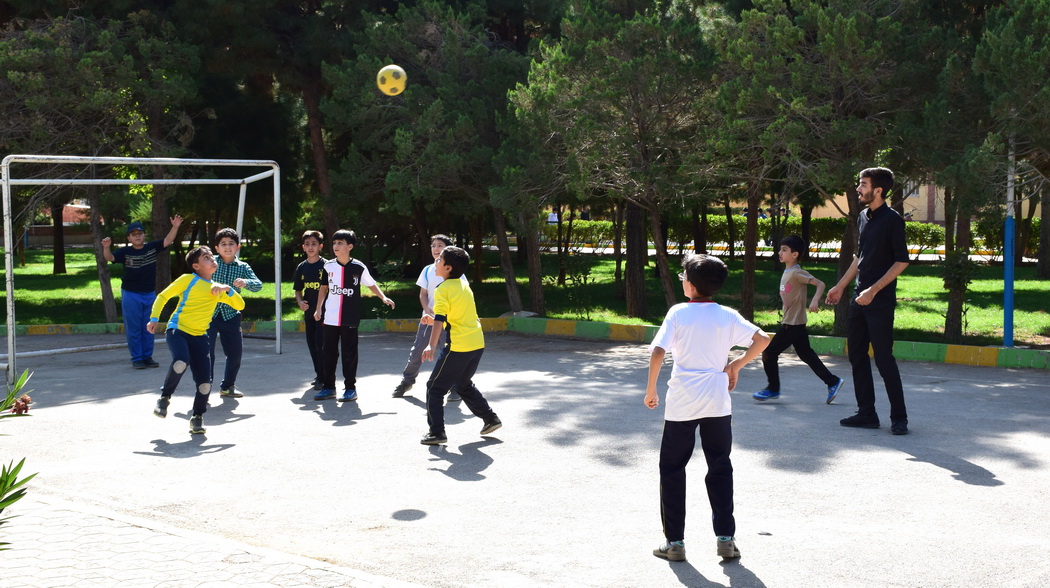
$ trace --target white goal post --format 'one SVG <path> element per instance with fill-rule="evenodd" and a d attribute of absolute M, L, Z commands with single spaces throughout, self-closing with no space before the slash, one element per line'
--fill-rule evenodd
<path fill-rule="evenodd" d="M 161 185 L 234 185 L 240 187 L 236 229 L 238 234 L 242 234 L 247 185 L 272 177 L 274 198 L 275 328 L 275 354 L 282 354 L 281 262 L 280 208 L 281 204 L 280 167 L 276 162 L 268 160 L 198 159 L 127 157 L 95 157 L 36 155 L 8 155 L 1 161 L 0 172 L 2 179 L 7 307 L 7 364 L 3 365 L 10 385 L 16 372 L 14 277 L 12 210 L 12 186 Z M 226 179 L 180 179 L 158 178 L 123 179 L 53 178 L 17 178 L 12 176 L 10 166 L 15 163 L 36 164 L 156 166 L 237 167 L 265 167 L 269 170 L 240 178 Z"/>

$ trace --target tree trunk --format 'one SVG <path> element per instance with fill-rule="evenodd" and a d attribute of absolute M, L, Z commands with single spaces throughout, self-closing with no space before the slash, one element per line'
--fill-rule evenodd
<path fill-rule="evenodd" d="M 542 259 L 540 249 L 540 230 L 534 225 L 534 221 L 530 221 L 531 216 L 521 215 L 519 220 L 523 233 L 528 234 L 525 241 L 529 279 L 529 291 L 531 311 L 543 317 L 546 313 L 545 300 L 543 285 Z"/>
<path fill-rule="evenodd" d="M 520 312 L 523 308 L 516 280 L 507 234 L 506 222 L 502 211 L 496 208 L 492 208 L 494 225 L 499 253 L 508 295 L 508 303 L 512 312 Z"/>
<path fill-rule="evenodd" d="M 972 220 L 971 216 L 960 211 L 956 219 L 956 228 L 955 230 L 957 237 L 955 246 L 957 251 L 965 251 L 969 252 L 972 246 L 971 226 Z"/>
<path fill-rule="evenodd" d="M 473 244 L 473 249 L 472 253 L 474 260 L 474 278 L 476 282 L 480 283 L 484 280 L 483 268 L 484 270 L 483 253 L 483 224 L 480 217 L 472 217 L 469 223 L 469 227 Z"/>
<path fill-rule="evenodd" d="M 1041 205 L 1039 249 L 1037 255 L 1036 276 L 1041 279 L 1050 279 L 1050 203 L 1047 199 L 1040 197 Z"/>
<path fill-rule="evenodd" d="M 319 107 L 322 95 L 321 81 L 317 79 L 308 81 L 304 86 L 302 93 L 310 138 L 310 142 L 317 185 L 323 207 L 325 234 L 329 237 L 339 229 L 339 224 L 327 161 L 327 154 L 323 136 L 322 115 Z"/>
<path fill-rule="evenodd" d="M 153 197 L 151 214 L 152 232 L 146 240 L 153 240 L 164 237 L 170 228 L 170 221 L 167 203 L 167 186 L 155 185 L 153 189 Z M 168 286 L 172 280 L 171 272 L 170 251 L 164 251 L 157 254 L 156 269 L 156 291 L 159 292 Z M 165 171 L 159 166 L 153 166 L 154 177 L 159 178 L 165 177 Z"/>
<path fill-rule="evenodd" d="M 690 214 L 692 238 L 693 238 L 693 249 L 695 253 L 706 253 L 706 206 L 700 206 L 694 205 L 691 209 Z M 701 219 L 701 211 L 704 211 Z"/>
<path fill-rule="evenodd" d="M 1021 223 L 1018 223 L 1020 227 L 1019 235 L 1016 242 L 1016 254 L 1015 258 L 1018 263 L 1022 262 L 1025 255 L 1028 251 L 1027 245 L 1030 239 L 1032 230 L 1032 219 L 1034 218 L 1036 202 L 1030 199 L 1027 213 Z"/>
<path fill-rule="evenodd" d="M 744 259 L 743 282 L 741 290 L 741 300 L 738 310 L 743 317 L 750 321 L 754 321 L 755 297 L 755 288 L 757 257 L 758 227 L 758 208 L 762 198 L 762 182 L 756 180 L 750 187 L 747 200 L 748 208 L 744 239 Z"/>
<path fill-rule="evenodd" d="M 105 322 L 110 323 L 120 322 L 120 318 L 117 312 L 108 263 L 102 254 L 101 241 L 102 237 L 101 218 L 100 212 L 101 202 L 98 186 L 88 186 L 87 190 L 90 209 L 90 224 L 92 240 L 100 286 Z"/>
<path fill-rule="evenodd" d="M 644 281 L 648 247 L 643 217 L 643 210 L 635 203 L 627 202 L 625 206 L 626 234 L 626 260 L 625 277 L 627 312 L 630 317 L 642 318 L 648 315 Z"/>
<path fill-rule="evenodd" d="M 65 259 L 65 242 L 64 237 L 63 214 L 65 203 L 55 202 L 51 207 L 51 213 L 53 224 L 53 274 L 58 275 L 67 274 Z"/>
<path fill-rule="evenodd" d="M 801 214 L 800 225 L 801 237 L 807 246 L 800 256 L 800 261 L 808 261 L 810 258 L 810 248 L 812 245 L 812 216 L 813 206 L 800 206 Z"/>
<path fill-rule="evenodd" d="M 562 207 L 559 205 L 555 207 L 557 219 L 557 249 L 556 251 L 558 263 L 558 270 L 557 285 L 564 286 L 566 282 L 566 258 L 567 244 L 565 241 Z"/>
<path fill-rule="evenodd" d="M 944 191 L 945 231 L 945 254 L 946 256 L 956 251 L 955 226 L 956 211 L 955 209 L 956 205 L 952 188 L 946 186 Z"/>
<path fill-rule="evenodd" d="M 623 264 L 624 260 L 623 249 L 623 240 L 624 218 L 625 214 L 623 200 L 617 200 L 615 204 L 614 239 L 613 247 L 614 251 L 615 267 L 615 285 L 617 294 L 620 299 L 626 299 L 626 291 L 623 273 Z"/>
<path fill-rule="evenodd" d="M 944 335 L 946 342 L 954 344 L 959 344 L 963 342 L 963 333 L 962 316 L 966 292 L 965 289 L 960 290 L 948 289 L 948 304 L 945 317 L 944 330 Z"/>
<path fill-rule="evenodd" d="M 669 308 L 678 302 L 678 297 L 671 276 L 667 251 L 667 243 L 661 226 L 659 210 L 655 204 L 649 209 L 650 223 L 656 254 L 657 267 L 665 297 L 667 308 Z"/>
<path fill-rule="evenodd" d="M 836 281 L 846 272 L 852 263 L 857 250 L 858 241 L 857 218 L 861 211 L 860 205 L 856 198 L 847 198 L 849 213 L 848 221 L 840 247 Z M 833 334 L 837 336 L 845 336 L 846 324 L 851 297 L 848 291 L 843 293 L 839 303 L 835 307 L 835 318 L 833 330 Z M 847 194 L 853 193 L 847 190 Z"/>
<path fill-rule="evenodd" d="M 730 199 L 727 195 L 724 200 L 724 208 L 726 217 L 727 227 L 728 251 L 730 260 L 735 259 L 735 246 L 736 238 L 735 225 L 733 215 L 733 211 L 731 205 Z M 749 209 L 748 213 L 751 214 L 752 210 Z"/>

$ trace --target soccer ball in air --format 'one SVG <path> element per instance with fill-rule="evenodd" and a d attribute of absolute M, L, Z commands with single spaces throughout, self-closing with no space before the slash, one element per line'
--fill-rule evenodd
<path fill-rule="evenodd" d="M 382 68 L 377 75 L 377 87 L 386 95 L 394 96 L 403 92 L 406 86 L 407 76 L 404 70 L 398 65 L 391 64 Z"/>

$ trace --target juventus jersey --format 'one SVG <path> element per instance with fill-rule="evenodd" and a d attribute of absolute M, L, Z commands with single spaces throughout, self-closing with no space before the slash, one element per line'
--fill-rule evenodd
<path fill-rule="evenodd" d="M 357 327 L 361 318 L 361 288 L 374 286 L 376 283 L 363 263 L 355 259 L 351 259 L 347 264 L 341 264 L 338 260 L 334 259 L 324 264 L 324 270 L 327 277 L 328 294 L 324 304 L 324 325 Z"/>

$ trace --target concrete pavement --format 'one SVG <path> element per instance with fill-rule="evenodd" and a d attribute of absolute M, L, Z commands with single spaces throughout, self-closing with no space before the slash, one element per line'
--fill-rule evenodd
<path fill-rule="evenodd" d="M 123 350 L 106 350 L 19 361 L 33 372 L 33 418 L 0 420 L 0 462 L 26 458 L 25 473 L 38 472 L 26 498 L 3 513 L 19 516 L 0 528 L 0 541 L 11 541 L 11 551 L 0 552 L 0 586 L 160 585 L 459 586 L 1040 586 L 1050 584 L 1048 489 L 1050 485 L 1050 383 L 1042 371 L 903 362 L 902 366 L 913 434 L 894 438 L 887 430 L 845 430 L 837 420 L 855 412 L 849 384 L 834 405 L 825 405 L 821 382 L 789 353 L 782 357 L 783 396 L 761 404 L 749 397 L 765 383 L 757 362 L 746 369 L 734 398 L 734 455 L 739 561 L 725 564 L 715 557 L 699 457 L 690 466 L 687 563 L 669 564 L 650 555 L 661 538 L 656 467 L 662 414 L 641 405 L 648 357 L 644 345 L 491 334 L 476 382 L 506 425 L 490 439 L 477 435 L 482 423 L 457 403 L 447 407 L 449 446 L 430 448 L 417 443 L 426 431 L 422 380 L 405 399 L 390 398 L 411 344 L 412 334 L 362 334 L 357 403 L 313 402 L 302 336 L 289 335 L 284 355 L 274 356 L 271 342 L 249 338 L 238 386 L 248 394 L 239 400 L 212 397 L 205 436 L 190 436 L 186 428 L 192 385 L 183 383 L 164 421 L 150 415 L 164 370 L 131 370 Z M 101 343 L 120 336 L 20 337 L 19 350 Z M 833 372 L 849 379 L 848 365 L 842 357 L 825 358 Z M 884 394 L 877 385 L 881 417 L 889 421 Z"/>

